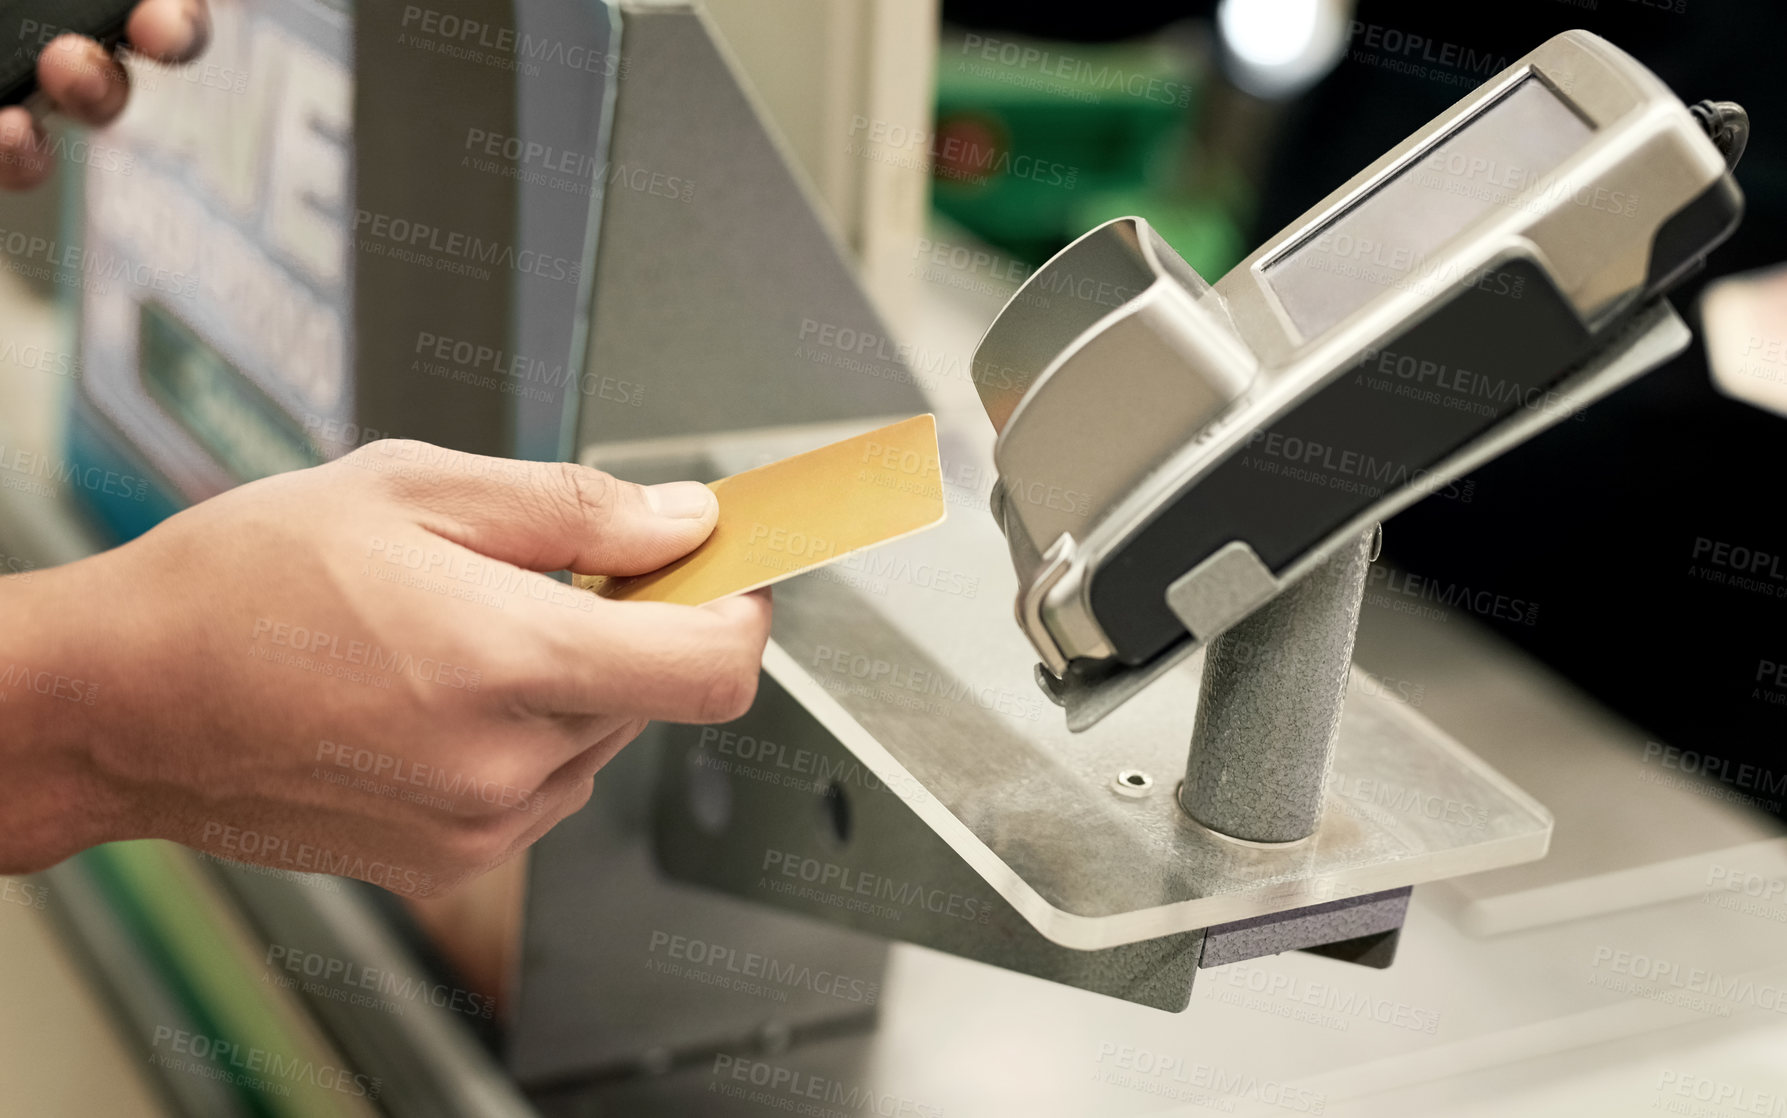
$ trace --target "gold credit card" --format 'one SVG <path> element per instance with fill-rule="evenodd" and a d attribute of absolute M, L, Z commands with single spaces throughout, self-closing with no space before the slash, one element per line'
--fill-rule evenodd
<path fill-rule="evenodd" d="M 607 598 L 698 605 L 766 586 L 941 523 L 946 516 L 935 420 L 929 413 L 711 483 L 719 503 L 719 519 L 710 537 L 692 553 L 654 572 L 632 577 L 578 576 L 574 582 Z"/>

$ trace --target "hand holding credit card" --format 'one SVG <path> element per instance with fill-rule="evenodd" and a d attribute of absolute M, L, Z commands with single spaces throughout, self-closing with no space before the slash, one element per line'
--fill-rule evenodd
<path fill-rule="evenodd" d="M 611 599 L 698 605 L 760 588 L 942 523 L 945 512 L 935 418 L 928 413 L 711 483 L 719 504 L 719 519 L 710 537 L 690 554 L 654 572 L 631 577 L 577 576 L 575 584 Z"/>

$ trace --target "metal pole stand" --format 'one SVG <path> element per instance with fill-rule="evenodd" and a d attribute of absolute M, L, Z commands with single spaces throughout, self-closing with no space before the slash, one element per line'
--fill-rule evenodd
<path fill-rule="evenodd" d="M 1317 833 L 1351 673 L 1351 660 L 1367 573 L 1381 546 L 1381 526 L 1374 526 L 1272 601 L 1208 645 L 1190 754 L 1177 801 L 1199 824 L 1227 838 L 1259 844 L 1291 844 Z M 1401 888 L 1292 909 L 1206 928 L 1198 967 L 1207 968 L 1291 950 L 1305 950 L 1368 966 L 1387 967 L 1394 958 L 1412 889 Z"/>
<path fill-rule="evenodd" d="M 1272 601 L 1210 643 L 1207 650 L 1196 721 L 1179 804 L 1203 826 L 1231 838 L 1260 843 L 1291 843 L 1315 834 L 1323 809 L 1324 795 L 1338 737 L 1366 577 L 1381 543 L 1381 526 L 1374 526 Z"/>

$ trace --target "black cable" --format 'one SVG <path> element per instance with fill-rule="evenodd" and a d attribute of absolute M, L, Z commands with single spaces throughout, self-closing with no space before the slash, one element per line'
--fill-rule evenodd
<path fill-rule="evenodd" d="M 1690 110 L 1725 157 L 1729 168 L 1734 170 L 1743 154 L 1748 142 L 1750 129 L 1748 115 L 1741 106 L 1733 102 L 1704 100 L 1692 106 Z"/>

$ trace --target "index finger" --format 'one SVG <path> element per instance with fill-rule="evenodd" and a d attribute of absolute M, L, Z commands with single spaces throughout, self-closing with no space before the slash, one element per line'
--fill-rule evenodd
<path fill-rule="evenodd" d="M 589 613 L 543 607 L 541 618 L 549 627 L 546 638 L 555 669 L 534 687 L 531 698 L 539 711 L 558 715 L 600 713 L 696 724 L 727 722 L 743 715 L 754 699 L 772 614 L 769 591 L 763 590 L 696 607 L 650 602 L 618 602 L 596 598 Z"/>

